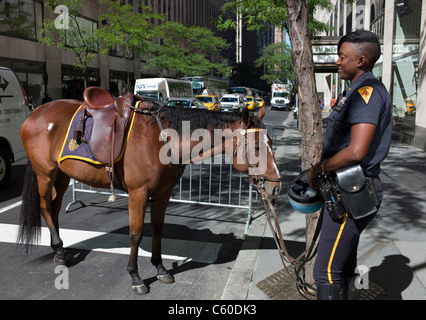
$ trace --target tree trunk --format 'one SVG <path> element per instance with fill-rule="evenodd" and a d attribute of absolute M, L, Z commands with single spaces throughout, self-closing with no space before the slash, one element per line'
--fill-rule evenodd
<path fill-rule="evenodd" d="M 299 127 L 302 132 L 301 161 L 302 170 L 309 168 L 314 164 L 319 161 L 321 155 L 323 140 L 322 118 L 318 100 L 315 82 L 314 67 L 312 54 L 311 33 L 309 27 L 307 0 L 286 0 L 286 4 L 288 17 L 289 35 L 292 48 L 292 58 L 296 81 L 296 86 L 299 97 Z M 319 212 L 306 216 L 306 240 L 307 246 L 309 248 L 318 219 Z M 312 284 L 313 282 L 313 267 L 315 259 L 314 259 L 306 265 L 306 282 Z"/>

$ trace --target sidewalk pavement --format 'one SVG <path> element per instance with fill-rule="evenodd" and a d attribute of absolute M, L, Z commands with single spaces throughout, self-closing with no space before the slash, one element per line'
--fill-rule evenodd
<path fill-rule="evenodd" d="M 383 184 L 384 198 L 377 216 L 362 233 L 358 249 L 358 265 L 368 267 L 369 288 L 361 290 L 361 300 L 422 300 L 426 298 L 426 153 L 406 144 L 392 141 L 390 153 L 381 166 L 381 179 Z M 262 214 L 252 221 L 246 238 L 240 251 L 221 299 L 240 300 L 306 300 L 297 291 L 294 284 L 284 268 L 267 222 L 266 215 Z M 299 153 L 302 134 L 297 129 L 297 123 L 290 112 L 284 124 L 286 128 L 278 142 L 275 154 L 283 179 L 283 188 L 277 202 L 277 212 L 283 237 L 290 252 L 302 252 L 305 247 L 305 216 L 292 208 L 288 202 L 286 193 L 287 185 L 301 170 Z M 263 203 L 258 203 L 255 210 L 263 210 Z"/>

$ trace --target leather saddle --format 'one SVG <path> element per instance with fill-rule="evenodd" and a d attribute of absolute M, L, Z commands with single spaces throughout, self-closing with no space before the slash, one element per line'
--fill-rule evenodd
<path fill-rule="evenodd" d="M 97 160 L 103 163 L 107 163 L 111 167 L 119 155 L 123 146 L 126 129 L 130 113 L 130 107 L 133 102 L 133 98 L 131 94 L 121 96 L 114 100 L 112 96 L 106 91 L 98 87 L 90 87 L 85 90 L 83 95 L 84 99 L 83 105 L 86 110 L 93 118 L 93 129 L 90 144 L 93 153 Z"/>

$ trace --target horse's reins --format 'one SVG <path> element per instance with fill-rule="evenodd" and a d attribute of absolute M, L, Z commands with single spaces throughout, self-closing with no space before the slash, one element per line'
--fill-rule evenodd
<path fill-rule="evenodd" d="M 296 258 L 293 258 L 289 253 L 285 245 L 276 211 L 276 208 L 269 198 L 264 188 L 264 181 L 280 182 L 282 177 L 277 178 L 273 178 L 258 174 L 257 170 L 258 166 L 255 164 L 250 163 L 249 153 L 247 150 L 246 155 L 247 162 L 249 165 L 249 176 L 253 178 L 264 203 L 268 224 L 270 228 L 276 245 L 282 262 L 285 269 L 296 284 L 296 287 L 298 291 L 304 298 L 309 299 L 308 295 L 312 296 L 315 290 L 312 285 L 305 282 L 305 264 L 309 261 L 316 255 L 317 249 L 316 243 L 320 232 L 322 219 L 323 215 L 321 211 L 313 237 L 312 241 L 310 246 Z M 258 132 L 266 129 L 242 129 L 241 134 L 244 138 L 245 149 L 248 146 L 247 133 L 254 132 Z M 290 271 L 287 264 L 294 266 L 294 276 Z M 237 144 L 235 154 L 241 144 L 241 140 Z"/>
<path fill-rule="evenodd" d="M 311 292 L 316 290 L 312 285 L 305 282 L 305 270 L 304 265 L 316 255 L 317 249 L 316 243 L 320 232 L 323 213 L 322 209 L 321 211 L 310 247 L 300 254 L 297 258 L 293 258 L 289 253 L 284 242 L 278 218 L 276 214 L 275 205 L 270 200 L 264 189 L 262 184 L 258 182 L 257 186 L 260 194 L 261 194 L 265 209 L 268 223 L 278 250 L 280 255 L 280 257 L 285 269 L 292 279 L 295 281 L 297 290 L 304 298 L 309 299 L 306 295 L 315 295 Z M 291 264 L 294 268 L 295 276 L 290 272 L 286 263 Z"/>

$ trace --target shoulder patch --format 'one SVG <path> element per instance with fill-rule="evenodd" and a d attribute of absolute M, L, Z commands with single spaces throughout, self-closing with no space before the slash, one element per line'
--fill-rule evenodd
<path fill-rule="evenodd" d="M 358 88 L 358 92 L 364 100 L 367 105 L 368 103 L 370 98 L 373 91 L 373 88 L 369 86 L 365 86 L 359 89 Z"/>

